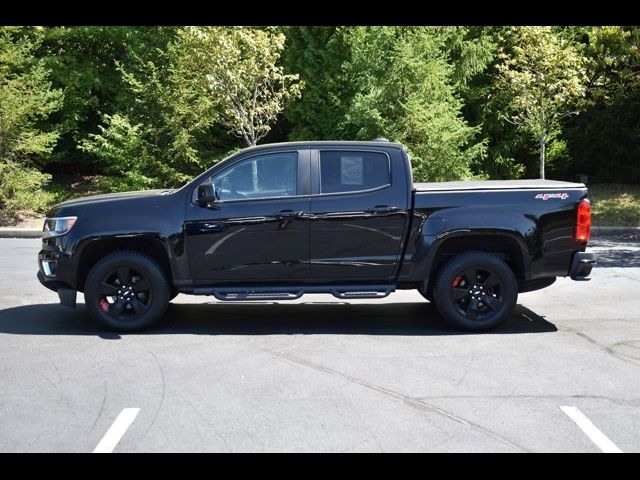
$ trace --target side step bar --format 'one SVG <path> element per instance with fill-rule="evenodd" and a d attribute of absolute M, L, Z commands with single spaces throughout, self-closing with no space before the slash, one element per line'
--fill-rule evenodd
<path fill-rule="evenodd" d="M 365 290 L 361 289 L 355 290 L 346 290 L 332 289 L 331 294 L 337 298 L 342 299 L 369 298 L 383 298 L 389 295 L 395 288 L 393 287 L 389 287 L 381 290 Z"/>
<path fill-rule="evenodd" d="M 267 287 L 263 286 L 247 287 L 195 287 L 192 293 L 198 295 L 212 295 L 217 299 L 223 301 L 275 300 L 294 300 L 310 293 L 328 293 L 340 299 L 379 298 L 384 298 L 395 290 L 395 285 L 342 285 L 308 286 Z"/>
<path fill-rule="evenodd" d="M 303 295 L 303 291 L 281 291 L 265 292 L 250 290 L 218 289 L 214 289 L 211 293 L 216 299 L 223 301 L 265 300 L 294 300 L 301 297 Z"/>

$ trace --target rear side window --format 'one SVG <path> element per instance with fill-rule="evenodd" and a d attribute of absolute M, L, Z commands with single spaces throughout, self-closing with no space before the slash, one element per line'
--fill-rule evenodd
<path fill-rule="evenodd" d="M 372 189 L 390 184 L 390 170 L 389 159 L 386 154 L 377 152 L 337 151 L 320 151 L 320 160 L 321 193 L 329 193 L 348 192 Z"/>

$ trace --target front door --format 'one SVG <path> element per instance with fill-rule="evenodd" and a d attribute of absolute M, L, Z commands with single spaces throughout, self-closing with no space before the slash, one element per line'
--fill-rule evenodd
<path fill-rule="evenodd" d="M 309 274 L 309 214 L 310 202 L 303 178 L 308 178 L 309 150 L 264 153 L 242 158 L 206 181 L 212 182 L 220 199 L 207 207 L 199 206 L 193 200 L 187 208 L 186 244 L 191 272 L 195 285 L 218 284 L 245 284 L 277 282 L 307 278 Z"/>

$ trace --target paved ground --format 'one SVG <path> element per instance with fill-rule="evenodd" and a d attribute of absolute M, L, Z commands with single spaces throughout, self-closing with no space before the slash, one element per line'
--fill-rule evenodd
<path fill-rule="evenodd" d="M 0 239 L 0 451 L 93 451 L 125 407 L 141 409 L 115 448 L 116 452 L 157 451 L 601 451 L 560 406 L 575 406 L 623 452 L 640 451 L 640 242 L 594 241 L 592 250 L 598 252 L 600 264 L 589 283 L 560 279 L 546 290 L 521 295 L 516 313 L 504 326 L 491 334 L 460 334 L 447 329 L 433 307 L 414 292 L 399 292 L 382 301 L 341 302 L 328 296 L 308 296 L 294 303 L 222 304 L 203 298 L 179 296 L 162 325 L 145 334 L 121 335 L 99 331 L 88 319 L 82 303 L 75 312 L 57 305 L 57 295 L 40 286 L 34 276 L 38 240 Z"/>

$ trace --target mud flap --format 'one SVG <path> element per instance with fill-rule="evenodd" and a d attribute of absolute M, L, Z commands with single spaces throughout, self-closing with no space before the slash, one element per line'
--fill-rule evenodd
<path fill-rule="evenodd" d="M 593 267 L 596 265 L 597 261 L 594 253 L 577 252 L 574 255 L 569 273 L 572 280 L 590 280 L 589 276 Z"/>
<path fill-rule="evenodd" d="M 75 308 L 76 306 L 77 291 L 73 289 L 59 288 L 58 290 L 58 294 L 61 304 L 68 307 Z"/>

